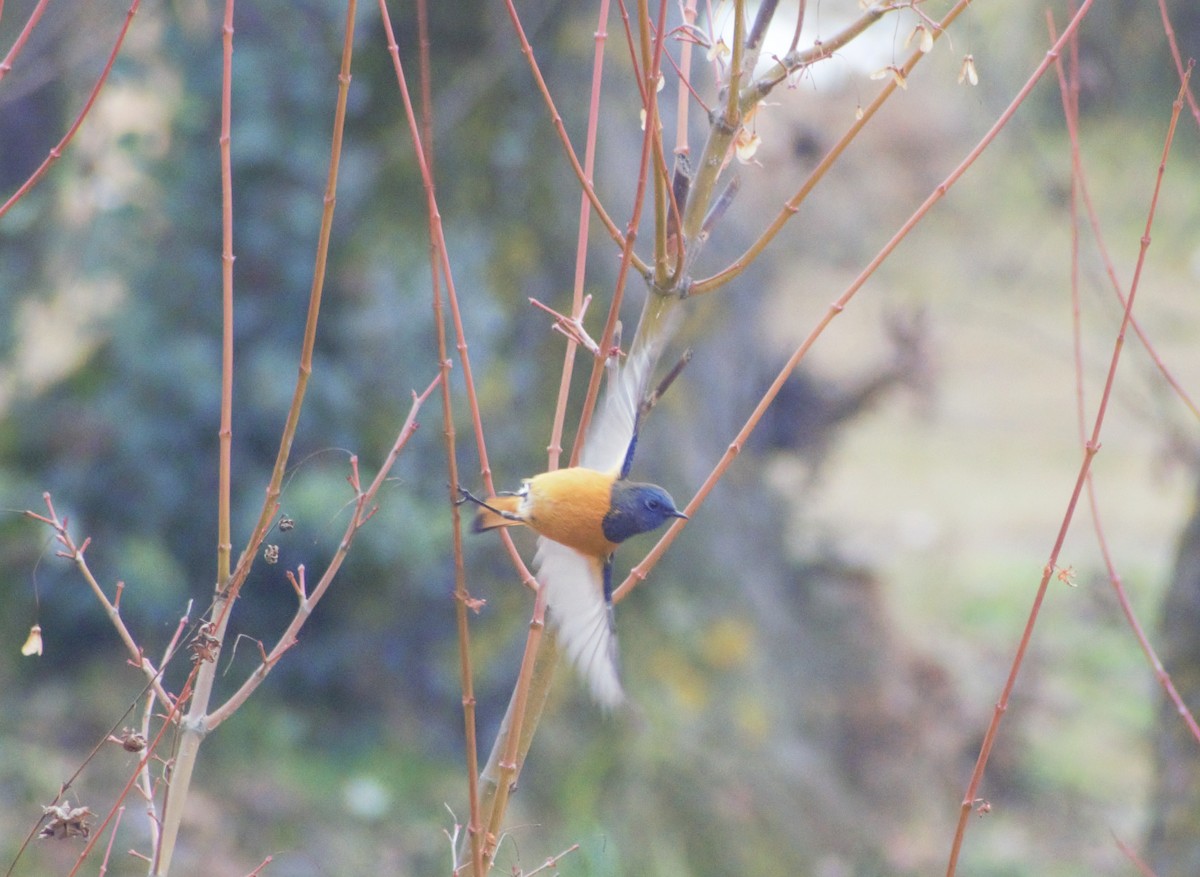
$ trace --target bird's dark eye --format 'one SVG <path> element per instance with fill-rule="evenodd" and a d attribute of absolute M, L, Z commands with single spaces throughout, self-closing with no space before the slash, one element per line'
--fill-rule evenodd
<path fill-rule="evenodd" d="M 654 498 L 650 498 L 646 500 L 646 507 L 650 510 L 655 511 L 659 509 L 660 503 L 658 499 Z"/>

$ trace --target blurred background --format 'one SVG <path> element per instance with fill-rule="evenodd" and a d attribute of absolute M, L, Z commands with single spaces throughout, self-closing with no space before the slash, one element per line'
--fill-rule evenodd
<path fill-rule="evenodd" d="M 498 866 L 529 870 L 575 842 L 562 874 L 929 874 L 943 870 L 963 792 L 1077 474 L 1081 452 L 1071 321 L 1070 150 L 1052 72 L 988 152 L 835 320 L 681 539 L 618 611 L 625 679 L 637 716 L 606 719 L 569 672 L 562 671 L 513 804 Z M 42 527 L 20 515 L 49 492 L 108 590 L 123 580 L 122 612 L 149 655 L 160 655 L 190 599 L 202 611 L 215 575 L 220 313 L 219 3 L 144 5 L 97 105 L 51 174 L 0 220 L 0 534 L 5 610 L 0 616 L 0 861 L 6 868 L 46 803 L 143 690 L 108 622 Z M 270 854 L 272 876 L 448 873 L 453 825 L 467 818 L 442 424 L 432 403 L 341 575 L 292 650 L 243 709 L 204 742 L 177 873 L 246 874 Z M 633 474 L 689 500 L 793 349 L 898 226 L 994 122 L 1048 47 L 1043 5 L 1023 1 L 973 6 L 869 127 L 762 258 L 725 290 L 694 301 L 677 343 L 696 355 L 645 428 Z M 1061 554 L 1074 586 L 1054 581 L 982 787 L 988 809 L 970 825 L 962 870 L 975 875 L 1131 874 L 1125 843 L 1161 875 L 1200 873 L 1198 747 L 1171 713 L 1113 595 L 1085 506 Z M 295 611 L 285 569 L 320 570 L 335 550 L 349 513 L 348 455 L 370 476 L 391 446 L 411 399 L 435 374 L 424 201 L 376 8 L 361 8 L 328 280 L 313 375 L 282 503 L 296 528 L 276 535 L 281 562 L 257 567 L 238 604 L 217 697 L 235 690 Z M 431 8 L 437 188 L 497 480 L 508 487 L 543 468 L 563 343 L 526 299 L 568 310 L 580 196 L 500 6 L 465 0 Z M 325 3 L 262 1 L 237 7 L 234 64 L 236 351 L 234 442 L 235 553 L 256 518 L 294 383 L 321 210 L 344 11 Z M 1124 586 L 1186 700 L 1200 707 L 1200 525 L 1193 521 L 1197 422 L 1132 337 L 1126 347 L 1094 472 L 1100 519 Z M 1097 5 L 1081 31 L 1081 125 L 1087 179 L 1121 283 L 1130 281 L 1178 80 L 1156 7 L 1128 2 Z M 880 87 L 870 74 L 907 57 L 913 15 L 887 17 L 859 43 L 777 92 L 755 121 L 763 143 L 695 273 L 717 271 L 748 246 Z M 0 89 L 0 190 L 6 199 L 44 159 L 83 105 L 123 21 L 125 6 L 82 2 L 52 5 Z M 1136 313 L 1163 362 L 1191 393 L 1200 381 L 1198 125 L 1185 108 L 1167 173 Z M 488 604 L 472 625 L 482 755 L 490 747 L 516 675 L 532 603 L 495 539 L 469 539 L 469 589 Z M 573 140 L 582 145 L 596 20 L 592 4 L 536 1 L 519 8 Z M 596 185 L 619 223 L 630 214 L 641 137 L 619 18 L 613 14 Z M 1087 234 L 1080 252 L 1084 420 L 1089 431 L 1122 313 Z M 105 814 L 137 759 L 107 747 L 68 795 Z M 145 817 L 130 799 L 108 874 L 145 873 L 124 849 L 147 849 Z M 65 874 L 79 849 L 72 842 L 36 842 L 12 873 Z M 612 245 L 596 230 L 589 279 L 596 327 L 616 273 Z M 809 4 L 810 38 L 827 36 L 860 12 L 855 1 Z M 1167 0 L 1183 57 L 1200 53 L 1200 7 Z M 411 84 L 416 82 L 415 18 L 410 7 L 391 9 Z M 11 46 L 34 3 L 9 0 L 0 19 L 0 46 Z M 479 465 L 459 391 L 461 472 L 476 487 Z M 33 622 L 44 628 L 45 655 L 23 659 L 19 648 Z M 654 544 L 643 537 L 618 553 L 620 574 Z M 957 82 L 967 53 L 980 73 L 977 87 Z M 1069 4 L 1049 4 L 1061 29 Z M 630 326 L 643 291 L 630 289 Z"/>

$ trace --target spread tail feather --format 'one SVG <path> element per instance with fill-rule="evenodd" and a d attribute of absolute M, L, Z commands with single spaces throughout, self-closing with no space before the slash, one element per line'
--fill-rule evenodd
<path fill-rule="evenodd" d="M 490 496 L 486 501 L 487 505 L 480 505 L 477 512 L 472 525 L 472 530 L 477 533 L 497 528 L 519 525 L 521 521 L 505 517 L 500 512 L 516 513 L 520 503 L 521 497 L 516 495 Z"/>

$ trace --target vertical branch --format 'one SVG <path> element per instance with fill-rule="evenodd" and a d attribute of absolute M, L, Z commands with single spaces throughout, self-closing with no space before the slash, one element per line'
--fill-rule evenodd
<path fill-rule="evenodd" d="M 550 114 L 552 124 L 564 148 L 565 154 L 589 201 L 614 242 L 624 245 L 625 239 L 617 225 L 605 210 L 573 148 L 559 112 L 535 58 L 532 47 L 522 25 L 513 0 L 505 0 L 506 9 L 521 47 L 521 52 L 526 58 L 537 87 Z M 633 261 L 640 273 L 648 270 L 644 262 L 634 255 Z"/>
<path fill-rule="evenodd" d="M 480 776 L 480 797 L 481 811 L 488 824 L 501 824 L 504 809 L 510 789 L 505 786 L 515 781 L 519 776 L 546 703 L 560 653 L 556 638 L 543 632 L 540 643 L 532 651 L 528 642 L 525 655 L 533 655 L 532 669 L 527 671 L 523 655 L 521 675 L 529 681 L 516 691 L 510 700 L 495 743 Z M 535 604 L 535 622 L 531 623 L 531 640 L 534 635 L 537 613 Z M 504 803 L 498 802 L 503 793 Z M 500 812 L 500 822 L 495 818 Z M 518 699 L 523 704 L 518 708 Z"/>
<path fill-rule="evenodd" d="M 161 822 L 156 811 L 155 800 L 155 784 L 151 778 L 148 761 L 145 761 L 140 771 L 140 783 L 146 804 L 146 812 L 150 835 L 150 849 L 155 852 L 161 847 Z M 161 665 L 164 669 L 175 654 L 181 639 L 189 624 L 192 605 L 190 599 L 184 613 L 179 620 L 175 631 L 163 654 Z M 142 736 L 148 741 L 151 736 L 151 724 L 154 717 L 156 704 L 158 700 L 156 689 L 151 685 L 147 694 L 140 725 Z M 178 702 L 173 706 L 169 701 L 164 703 L 166 709 L 179 709 Z"/>
<path fill-rule="evenodd" d="M 338 89 L 334 115 L 329 166 L 323 200 L 323 208 L 314 263 L 313 276 L 302 344 L 299 371 L 292 402 L 285 423 L 263 510 L 247 549 L 240 558 L 233 586 L 237 588 L 253 560 L 255 548 L 269 529 L 277 504 L 312 369 L 312 359 L 322 300 L 334 212 L 351 70 L 356 0 L 348 0 L 341 62 L 338 75 Z"/>
<path fill-rule="evenodd" d="M 741 110 L 739 100 L 740 85 L 744 73 L 743 68 L 747 51 L 745 29 L 745 0 L 734 0 L 734 32 L 729 81 L 726 85 L 726 105 L 723 119 L 725 128 L 734 133 L 741 124 Z M 770 4 L 764 4 L 764 9 Z"/>
<path fill-rule="evenodd" d="M 691 91 L 690 84 L 691 57 L 694 43 L 690 38 L 681 41 L 679 68 L 680 84 L 677 99 L 677 114 L 676 143 L 674 151 L 676 155 L 685 155 L 689 153 L 688 136 L 688 123 Z M 687 0 L 682 9 L 684 31 L 689 33 L 694 26 L 697 15 L 696 0 Z"/>
<path fill-rule="evenodd" d="M 986 733 L 961 805 L 958 823 L 952 844 L 947 869 L 947 877 L 953 877 L 964 839 L 966 828 L 1002 717 L 1006 710 L 1051 578 L 1054 572 L 1081 493 L 1089 475 L 1092 462 L 1100 447 L 1100 436 L 1113 386 L 1151 238 L 1150 233 L 1153 223 L 1167 159 L 1186 91 L 1188 79 L 1185 75 L 1171 118 L 1143 233 L 1137 263 L 1119 330 L 1116 337 L 1104 386 L 1100 397 L 1091 432 L 1086 442 L 1079 472 L 1057 536 L 1048 558 L 1018 647 Z M 1090 0 L 1085 0 L 1060 39 L 1055 44 L 1055 57 L 1067 39 L 1071 38 L 1079 22 L 1090 6 Z"/>
<path fill-rule="evenodd" d="M 260 517 L 234 571 L 220 570 L 213 605 L 214 637 L 222 643 L 232 605 L 254 561 L 257 548 L 267 532 L 274 516 L 312 367 L 312 357 L 327 265 L 350 79 L 356 0 L 348 0 L 328 172 L 304 337 L 301 348 L 299 373 Z M 207 731 L 206 714 L 215 681 L 216 662 L 207 662 L 200 667 L 191 704 L 181 723 L 180 743 L 164 808 L 162 837 L 152 874 L 167 875 L 169 869 L 199 748 Z M 226 0 L 223 28 L 224 49 L 222 99 L 222 122 L 223 174 L 228 152 L 229 122 L 231 115 L 232 50 L 234 0 Z M 223 396 L 232 381 L 232 344 L 223 351 L 227 368 L 222 377 Z M 227 341 L 231 339 L 232 295 L 231 286 L 226 288 L 225 311 L 225 333 Z M 228 216 L 225 226 L 227 235 L 232 233 L 230 190 L 223 184 L 223 216 Z M 232 269 L 232 249 L 229 243 L 228 258 L 223 267 L 229 273 Z"/>
<path fill-rule="evenodd" d="M 498 738 L 496 749 L 501 750 L 493 798 L 490 802 L 484 857 L 485 863 L 490 867 L 498 844 L 509 795 L 515 785 L 519 770 L 520 744 L 526 730 L 531 735 L 537 721 L 527 722 L 531 688 L 535 677 L 534 670 L 539 654 L 544 624 L 546 593 L 544 588 L 539 588 L 536 594 L 534 611 L 518 677 L 518 682 L 511 701 L 511 710 L 505 719 L 509 724 L 507 732 Z M 535 716 L 540 714 L 552 676 L 545 676 L 545 686 L 533 695 L 537 706 Z"/>
<path fill-rule="evenodd" d="M 221 92 L 221 127 L 219 139 L 222 206 L 222 323 L 220 420 L 219 433 L 217 591 L 224 591 L 229 581 L 232 544 L 230 517 L 234 316 L 233 184 L 232 179 L 231 145 L 233 22 L 234 0 L 227 0 L 222 30 L 223 70 Z"/>
<path fill-rule="evenodd" d="M 599 110 L 604 64 L 604 51 L 607 39 L 607 26 L 610 8 L 609 0 L 602 0 L 599 4 L 588 115 L 583 169 L 587 185 L 592 187 L 599 120 Z M 548 449 L 548 470 L 558 469 L 562 448 L 562 433 L 565 420 L 566 406 L 578 343 L 568 336 Z M 577 237 L 572 305 L 572 314 L 580 314 L 586 277 L 587 253 L 591 212 L 588 196 L 585 191 L 580 197 L 579 231 Z"/>
<path fill-rule="evenodd" d="M 648 0 L 638 0 L 639 45 L 641 56 L 643 110 L 645 129 L 649 135 L 648 148 L 652 151 L 653 159 L 648 166 L 653 178 L 652 191 L 654 202 L 654 284 L 660 288 L 668 282 L 670 261 L 667 250 L 668 193 L 671 187 L 671 180 L 663 160 L 658 105 L 658 86 L 661 73 L 661 55 L 664 42 L 666 0 L 661 0 L 657 25 L 652 24 L 649 14 Z"/>
<path fill-rule="evenodd" d="M 445 440 L 451 511 L 455 585 L 454 595 L 462 697 L 469 819 L 467 830 L 473 875 L 484 877 L 482 837 L 478 785 L 478 750 L 468 614 L 472 601 L 467 589 L 459 505 L 455 502 L 459 480 L 449 374 L 451 363 L 448 351 L 446 325 L 440 279 L 444 279 L 449 302 L 481 459 L 487 473 L 487 458 L 472 373 L 437 202 L 430 157 L 423 142 L 385 0 L 380 0 L 379 6 L 415 153 L 425 192 L 429 231 L 433 305 L 443 414 L 443 436 Z M 428 77 L 429 66 L 422 62 L 422 77 Z M 423 91 L 427 92 L 430 84 L 423 82 Z"/>
<path fill-rule="evenodd" d="M 233 352 L 233 279 L 231 137 L 231 109 L 234 0 L 226 0 L 222 32 L 223 57 L 221 98 L 220 165 L 222 196 L 222 347 L 221 402 L 219 441 L 218 528 L 216 602 L 214 612 L 222 605 L 221 597 L 229 588 L 231 551 L 230 518 Z M 163 821 L 151 870 L 152 875 L 168 875 L 185 807 L 195 762 L 204 733 L 202 723 L 215 677 L 215 661 L 196 667 L 193 674 L 197 689 L 183 721 L 184 726 L 163 808 Z M 222 612 L 215 636 L 222 640 L 226 614 Z"/>
<path fill-rule="evenodd" d="M 507 807 L 509 792 L 520 771 L 547 698 L 558 653 L 555 638 L 544 633 L 544 595 L 539 588 L 518 682 L 483 775 L 481 808 L 487 824 L 485 865 L 489 864 Z M 661 157 L 661 147 L 654 101 L 663 42 L 661 36 L 652 48 L 648 42 L 649 27 L 644 2 L 642 7 L 643 47 L 641 88 L 647 112 L 637 189 L 632 214 L 623 237 L 622 259 L 608 316 L 599 344 L 602 354 L 596 358 L 575 441 L 572 464 L 576 461 L 598 393 L 600 376 L 606 352 L 612 345 L 630 266 L 643 270 L 633 251 L 644 201 L 650 163 L 657 147 Z M 594 149 L 601 65 L 607 8 L 603 7 L 598 32 L 589 118 L 588 155 Z M 510 17 L 558 129 L 561 123 L 536 64 L 512 2 L 507 3 Z M 577 167 L 586 199 L 595 205 L 590 168 Z M 575 313 L 582 309 L 583 256 L 577 263 Z M 555 439 L 551 443 L 552 462 L 557 462 L 555 445 L 559 443 L 562 425 L 556 425 Z M 558 422 L 565 408 L 565 379 L 560 390 Z M 586 232 L 581 230 L 578 252 L 585 253 Z M 574 165 L 578 165 L 564 135 L 560 133 Z M 571 364 L 573 351 L 569 347 L 566 362 Z M 660 15 L 665 16 L 665 1 L 660 8 Z M 656 164 L 666 167 L 660 159 Z"/>
<path fill-rule="evenodd" d="M 662 143 L 656 135 L 657 124 L 648 109 L 641 150 L 638 175 L 631 214 L 624 236 L 624 242 L 617 277 L 606 323 L 598 343 L 602 353 L 611 348 L 628 279 L 629 269 L 639 264 L 634 251 L 645 200 L 647 182 L 656 142 Z M 598 397 L 601 379 L 607 359 L 604 355 L 595 358 L 580 416 L 571 457 L 571 466 L 577 463 Z M 644 87 L 650 94 L 646 97 L 644 106 L 652 109 L 655 105 L 653 96 L 661 55 L 662 41 L 661 34 L 649 66 L 654 72 L 645 74 Z M 648 13 L 639 16 L 640 24 L 645 28 L 649 27 Z M 652 309 L 652 300 L 660 297 L 652 294 L 647 297 L 646 310 Z M 645 318 L 645 310 L 635 340 L 640 337 Z M 649 269 L 640 269 L 646 279 L 650 280 Z M 660 254 L 656 250 L 654 262 L 658 264 Z M 665 226 L 662 242 L 665 251 Z M 640 8 L 644 10 L 645 0 L 641 0 Z"/>
<path fill-rule="evenodd" d="M 742 116 L 738 87 L 741 81 L 741 66 L 745 52 L 745 13 L 743 0 L 735 0 L 734 8 L 735 30 L 728 81 L 724 87 L 725 106 L 721 112 L 713 112 L 706 141 L 696 166 L 696 175 L 692 183 L 690 196 L 683 214 L 681 246 L 691 250 L 694 241 L 698 238 L 730 146 L 740 127 Z"/>

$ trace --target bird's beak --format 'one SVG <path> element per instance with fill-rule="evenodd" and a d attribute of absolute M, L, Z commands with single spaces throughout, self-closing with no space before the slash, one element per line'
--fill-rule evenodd
<path fill-rule="evenodd" d="M 689 516 L 680 511 L 676 510 L 670 516 L 685 520 L 689 520 Z"/>

